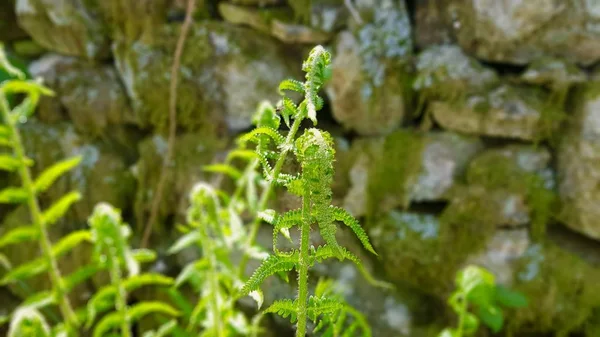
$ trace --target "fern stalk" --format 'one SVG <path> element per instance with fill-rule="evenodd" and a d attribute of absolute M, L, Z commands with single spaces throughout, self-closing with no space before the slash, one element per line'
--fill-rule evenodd
<path fill-rule="evenodd" d="M 204 247 L 203 252 L 208 255 L 210 269 L 207 274 L 212 289 L 219 289 L 218 262 L 214 253 L 214 248 L 212 244 L 212 240 L 209 236 L 206 226 L 201 226 L 199 232 L 201 236 L 201 241 Z M 214 328 L 217 337 L 225 337 L 225 332 L 221 325 L 219 306 L 218 302 L 219 300 L 219 295 L 217 291 L 211 291 L 211 296 L 212 298 L 209 304 L 212 312 L 213 318 Z"/>
<path fill-rule="evenodd" d="M 310 242 L 310 221 L 311 215 L 310 202 L 310 198 L 303 198 L 301 232 L 299 261 L 298 272 L 298 320 L 297 324 L 296 337 L 304 337 L 306 334 L 307 314 L 308 292 L 308 270 L 310 266 L 309 246 Z"/>
<path fill-rule="evenodd" d="M 280 174 L 287 155 L 293 148 L 295 137 L 299 129 L 303 119 L 301 118 L 297 118 L 292 125 L 279 154 L 271 176 L 267 181 L 267 185 L 263 191 L 258 206 L 257 211 L 260 212 L 266 210 L 269 199 L 276 182 Z M 251 246 L 253 245 L 261 225 L 261 219 L 258 217 L 254 217 L 246 245 Z M 242 257 L 240 262 L 239 269 L 240 276 L 243 277 L 246 265 L 250 257 L 246 252 Z M 258 159 L 257 161 L 257 167 L 258 165 Z"/>
<path fill-rule="evenodd" d="M 127 293 L 123 283 L 122 272 L 120 267 L 118 263 L 116 264 L 112 261 L 118 261 L 117 256 L 107 259 L 108 261 L 110 273 L 111 284 L 115 285 L 117 290 L 115 294 L 115 306 L 116 310 L 121 317 L 120 330 L 121 328 L 121 337 L 131 337 L 131 331 L 127 311 Z"/>
<path fill-rule="evenodd" d="M 29 207 L 33 225 L 39 230 L 40 236 L 39 244 L 41 250 L 48 262 L 50 279 L 54 290 L 56 291 L 56 299 L 62 315 L 65 321 L 69 331 L 71 331 L 79 325 L 77 317 L 68 298 L 62 281 L 62 277 L 56 260 L 53 255 L 52 251 L 52 247 L 47 229 L 42 217 L 42 214 L 29 170 L 26 164 L 26 157 L 24 153 L 24 148 L 20 134 L 13 119 L 10 115 L 10 108 L 5 94 L 0 89 L 0 109 L 2 117 L 9 128 L 14 154 L 16 158 L 21 164 L 18 169 L 18 172 L 23 184 L 23 188 L 27 194 L 27 203 Z"/>

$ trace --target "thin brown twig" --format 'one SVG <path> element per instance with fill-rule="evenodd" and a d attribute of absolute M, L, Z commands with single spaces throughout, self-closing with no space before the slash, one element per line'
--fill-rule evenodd
<path fill-rule="evenodd" d="M 177 97 L 178 75 L 181 61 L 181 57 L 188 32 L 193 21 L 193 14 L 197 0 L 188 0 L 184 22 L 177 42 L 174 58 L 171 70 L 171 77 L 169 97 L 169 123 L 168 146 L 164 159 L 161 172 L 152 203 L 150 216 L 147 223 L 146 223 L 141 244 L 142 249 L 146 247 L 151 235 L 153 226 L 158 215 L 159 204 L 162 198 L 166 178 L 173 155 L 176 135 L 176 111 Z"/>

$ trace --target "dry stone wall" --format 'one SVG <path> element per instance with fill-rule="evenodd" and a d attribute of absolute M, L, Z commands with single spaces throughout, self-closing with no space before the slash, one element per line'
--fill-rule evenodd
<path fill-rule="evenodd" d="M 433 336 L 445 322 L 442 306 L 453 285 L 454 273 L 467 263 L 480 263 L 495 273 L 500 281 L 526 293 L 531 306 L 506 313 L 507 329 L 514 336 L 561 335 L 597 336 L 600 330 L 600 83 L 596 66 L 600 58 L 600 4 L 590 0 L 235 0 L 201 1 L 182 57 L 177 114 L 179 135 L 159 218 L 163 224 L 156 247 L 167 247 L 177 234 L 174 224 L 181 219 L 189 186 L 195 181 L 212 179 L 201 168 L 223 157 L 236 134 L 251 126 L 251 116 L 261 99 L 276 100 L 279 80 L 301 76 L 299 64 L 313 44 L 324 44 L 333 54 L 333 77 L 323 92 L 326 102 L 319 124 L 335 136 L 337 148 L 335 202 L 360 217 L 382 258 L 368 262 L 368 268 L 397 286 L 393 292 L 368 286 L 354 270 L 343 265 L 327 265 L 316 273 L 338 278 L 348 301 L 366 312 L 377 336 Z M 11 60 L 32 77 L 42 77 L 58 96 L 43 99 L 35 118 L 22 127 L 28 154 L 37 161 L 36 172 L 65 156 L 83 154 L 83 165 L 43 197 L 45 203 L 75 187 L 85 196 L 64 222 L 52 228 L 53 237 L 84 225 L 95 202 L 108 201 L 121 208 L 138 235 L 147 214 L 166 148 L 167 104 L 172 58 L 183 15 L 184 0 L 4 0 L 0 5 L 0 40 L 6 44 Z M 2 208 L 0 234 L 27 221 L 21 209 Z M 293 291 L 273 278 L 268 285 L 267 302 Z M 185 260 L 161 260 L 162 270 L 176 271 Z M 7 303 L 24 294 L 22 288 L 0 292 Z M 18 261 L 33 253 L 17 246 L 8 255 Z M 73 255 L 64 261 L 66 271 L 86 262 Z M 78 293 L 82 302 L 94 290 L 92 284 Z M 266 230 L 260 238 L 268 248 L 271 234 Z M 30 285 L 34 288 L 46 281 L 40 279 Z M 280 200 L 281 208 L 294 201 Z"/>

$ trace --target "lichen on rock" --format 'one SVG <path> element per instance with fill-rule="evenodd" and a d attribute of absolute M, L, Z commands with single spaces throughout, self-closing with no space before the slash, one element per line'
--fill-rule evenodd
<path fill-rule="evenodd" d="M 520 86 L 503 84 L 486 93 L 470 95 L 451 101 L 434 101 L 428 104 L 428 111 L 441 126 L 448 129 L 468 134 L 517 139 L 529 141 L 539 141 L 551 136 L 558 126 L 557 122 L 561 120 L 562 112 L 562 107 L 549 105 L 549 94 L 542 89 L 530 86 Z"/>
<path fill-rule="evenodd" d="M 492 199 L 496 197 L 499 213 L 495 221 L 495 225 L 508 225 L 517 226 L 531 223 L 532 238 L 539 240 L 544 236 L 547 223 L 555 215 L 554 208 L 556 200 L 555 190 L 554 173 L 549 167 L 550 159 L 550 153 L 547 149 L 521 145 L 515 145 L 487 150 L 475 158 L 470 164 L 467 170 L 466 181 L 470 187 L 477 186 L 483 189 L 482 199 Z"/>
<path fill-rule="evenodd" d="M 19 25 L 42 46 L 47 49 L 66 55 L 83 57 L 89 59 L 102 59 L 109 56 L 109 39 L 106 33 L 104 24 L 94 6 L 87 6 L 66 0 L 49 1 L 33 0 L 16 0 L 16 12 Z"/>
<path fill-rule="evenodd" d="M 451 0 L 446 9 L 459 45 L 469 52 L 484 60 L 495 62 L 519 64 L 523 65 L 541 56 L 546 55 L 564 57 L 569 60 L 584 65 L 590 65 L 600 59 L 600 43 L 598 26 L 600 22 L 600 6 L 596 1 L 578 0 L 561 1 L 547 0 L 468 0 Z"/>
<path fill-rule="evenodd" d="M 60 115 L 63 108 L 78 131 L 92 137 L 100 136 L 106 132 L 107 127 L 124 124 L 136 124 L 137 120 L 130 108 L 128 99 L 115 69 L 107 65 L 94 65 L 71 57 L 49 54 L 31 64 L 29 69 L 32 76 L 43 78 L 45 84 L 57 93 L 59 99 L 52 98 L 44 98 L 40 107 L 42 114 L 47 119 L 57 119 L 46 116 L 53 115 Z"/>
<path fill-rule="evenodd" d="M 569 228 L 600 241 L 600 224 L 598 220 L 600 216 L 600 212 L 597 206 L 600 201 L 600 190 L 596 182 L 600 174 L 600 108 L 600 82 L 593 81 L 580 88 L 574 96 L 577 103 L 574 107 L 574 114 L 570 119 L 562 135 L 560 145 L 557 150 L 558 160 L 559 191 L 562 202 L 561 219 Z"/>
<path fill-rule="evenodd" d="M 185 130 L 201 130 L 214 133 L 226 127 L 233 131 L 239 131 L 250 126 L 255 107 L 263 99 L 277 100 L 277 85 L 282 78 L 293 77 L 296 71 L 284 57 L 283 47 L 268 37 L 244 27 L 237 27 L 217 22 L 204 22 L 193 25 L 181 60 L 180 77 L 177 105 L 177 124 Z M 170 24 L 162 27 L 151 43 L 139 40 L 132 43 L 118 42 L 114 49 L 117 67 L 127 93 L 140 120 L 141 126 L 145 128 L 155 127 L 159 130 L 165 130 L 168 118 L 168 95 L 156 95 L 157 92 L 168 93 L 172 55 L 180 25 Z"/>
<path fill-rule="evenodd" d="M 218 151 L 223 150 L 224 146 L 223 142 L 202 133 L 181 133 L 176 138 L 173 161 L 169 163 L 163 193 L 163 197 L 158 206 L 157 224 L 161 224 L 154 232 L 164 234 L 169 232 L 164 226 L 163 220 L 170 216 L 181 216 L 188 207 L 188 200 L 189 186 L 193 186 L 197 182 L 209 177 L 203 167 L 211 163 Z M 133 168 L 133 173 L 137 182 L 137 189 L 134 201 L 134 209 L 136 222 L 141 231 L 152 206 L 152 200 L 162 169 L 162 165 L 167 149 L 167 140 L 160 135 L 156 134 L 145 139 L 138 144 L 140 157 Z"/>
<path fill-rule="evenodd" d="M 524 293 L 528 299 L 528 306 L 518 309 L 507 318 L 507 331 L 518 331 L 522 333 L 548 333 L 553 332 L 560 336 L 566 336 L 571 332 L 583 330 L 586 321 L 594 316 L 600 306 L 600 289 L 597 281 L 600 277 L 598 269 L 588 264 L 573 254 L 564 250 L 552 243 L 538 243 L 530 246 L 522 257 L 517 260 L 513 283 L 513 288 Z"/>
<path fill-rule="evenodd" d="M 390 1 L 384 1 L 381 5 L 372 8 L 372 19 L 353 31 L 344 31 L 339 34 L 335 43 L 332 67 L 332 79 L 326 90 L 331 101 L 334 118 L 345 127 L 356 131 L 362 135 L 381 135 L 389 133 L 401 125 L 407 115 L 406 108 L 411 100 L 408 90 L 411 79 L 407 67 L 409 58 L 412 53 L 412 45 L 411 30 L 407 12 L 403 5 L 398 5 Z"/>

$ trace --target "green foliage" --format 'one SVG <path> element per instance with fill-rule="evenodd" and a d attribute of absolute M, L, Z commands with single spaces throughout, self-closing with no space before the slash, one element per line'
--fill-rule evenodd
<path fill-rule="evenodd" d="M 64 332 L 66 336 L 73 335 L 80 323 L 67 296 L 70 291 L 82 277 L 63 278 L 57 266 L 57 260 L 63 255 L 71 251 L 81 243 L 89 239 L 89 233 L 82 231 L 71 233 L 54 245 L 50 241 L 47 227 L 62 218 L 72 204 L 79 199 L 79 193 L 71 192 L 45 210 L 40 208 L 37 196 L 47 190 L 56 180 L 78 164 L 78 158 L 45 170 L 34 180 L 30 171 L 33 161 L 25 156 L 24 149 L 18 126 L 30 117 L 42 95 L 48 96 L 53 95 L 51 90 L 43 86 L 39 80 L 24 80 L 25 76 L 21 71 L 10 64 L 0 45 L 0 67 L 19 80 L 7 79 L 0 84 L 0 108 L 3 124 L 0 128 L 0 145 L 10 148 L 10 152 L 0 156 L 0 170 L 18 174 L 22 186 L 7 187 L 0 191 L 0 203 L 26 204 L 33 224 L 11 230 L 0 238 L 0 246 L 5 247 L 12 244 L 34 242 L 39 245 L 42 256 L 11 269 L 0 282 L 4 285 L 25 282 L 28 278 L 45 272 L 49 273 L 52 289 L 32 296 L 21 305 L 11 316 L 10 336 L 50 335 L 51 329 L 37 309 L 56 303 L 60 309 L 63 322 L 52 329 Z M 11 104 L 7 97 L 14 94 L 25 94 L 19 104 Z"/>
<path fill-rule="evenodd" d="M 234 290 L 241 282 L 230 255 L 233 250 L 240 249 L 244 232 L 242 221 L 234 207 L 237 203 L 228 198 L 224 200 L 221 194 L 210 185 L 203 183 L 198 183 L 190 194 L 190 205 L 187 215 L 187 225 L 184 229 L 187 233 L 173 244 L 169 251 L 172 255 L 192 246 L 197 246 L 202 252 L 202 257 L 188 264 L 179 275 L 175 283 L 177 288 L 187 284 L 200 294 L 200 299 L 186 318 L 188 322 L 186 331 L 193 335 L 226 337 L 231 336 L 249 335 L 252 330 L 251 324 L 246 318 L 235 306 Z"/>
<path fill-rule="evenodd" d="M 301 196 L 303 208 L 279 215 L 273 210 L 264 209 L 262 202 L 258 209 L 257 218 L 274 225 L 273 244 L 273 254 L 266 258 L 242 288 L 239 294 L 243 296 L 257 290 L 266 278 L 272 275 L 285 273 L 294 269 L 298 272 L 298 296 L 296 300 L 281 300 L 276 302 L 264 312 L 277 313 L 297 323 L 296 336 L 305 336 L 308 318 L 318 323 L 320 316 L 332 317 L 342 309 L 339 298 L 332 298 L 326 293 L 308 297 L 308 270 L 317 262 L 334 257 L 340 260 L 348 259 L 360 266 L 360 259 L 339 245 L 336 239 L 337 226 L 336 222 L 341 221 L 354 231 L 367 250 L 375 253 L 365 232 L 351 215 L 344 210 L 332 206 L 332 193 L 331 186 L 333 182 L 335 153 L 331 136 L 326 132 L 314 128 L 306 129 L 301 136 L 296 138 L 296 134 L 302 121 L 308 119 L 317 124 L 316 112 L 323 107 L 323 99 L 317 94 L 330 75 L 331 55 L 319 45 L 312 50 L 301 69 L 306 73 L 305 82 L 286 80 L 280 86 L 279 90 L 283 97 L 277 109 L 288 126 L 290 117 L 294 120 L 289 132 L 284 138 L 275 127 L 260 127 L 240 138 L 242 143 L 251 141 L 257 144 L 256 152 L 263 170 L 266 181 L 271 185 L 281 185 L 287 188 L 290 193 Z M 277 246 L 277 236 L 281 233 L 289 239 L 289 230 L 293 227 L 299 227 L 301 234 L 299 248 L 286 252 L 280 251 Z M 291 151 L 302 169 L 299 173 L 281 173 L 282 166 L 286 154 Z M 317 225 L 321 236 L 327 244 L 317 248 L 310 248 L 309 235 L 313 225 Z M 285 96 L 285 90 L 304 94 L 304 100 L 296 106 L 291 99 Z M 279 118 L 275 115 L 270 116 L 277 126 Z M 276 147 L 280 153 L 270 152 L 269 147 Z"/>
<path fill-rule="evenodd" d="M 178 316 L 179 312 L 167 303 L 153 301 L 139 302 L 129 307 L 127 301 L 128 293 L 140 287 L 148 285 L 171 285 L 174 281 L 166 276 L 150 274 L 140 274 L 140 266 L 127 242 L 131 232 L 130 228 L 123 223 L 119 211 L 105 203 L 100 203 L 94 209 L 89 221 L 94 245 L 94 255 L 97 265 L 109 271 L 111 284 L 100 289 L 88 303 L 87 310 L 88 314 L 86 327 L 90 327 L 98 314 L 114 307 L 115 311 L 102 317 L 93 329 L 93 336 L 100 337 L 112 331 L 119 331 L 122 337 L 132 336 L 131 325 L 149 314 L 168 316 Z M 126 270 L 127 276 L 123 275 Z"/>
<path fill-rule="evenodd" d="M 469 265 L 458 273 L 456 279 L 456 289 L 449 298 L 448 303 L 453 310 L 459 317 L 458 327 L 444 329 L 439 335 L 439 337 L 455 337 L 470 336 L 474 335 L 477 331 L 481 322 L 489 328 L 495 333 L 498 333 L 502 328 L 504 324 L 504 315 L 501 307 L 516 308 L 527 306 L 527 299 L 521 294 L 496 284 L 494 275 L 488 271 L 480 267 Z M 470 308 L 474 309 L 475 313 L 469 312 Z"/>

